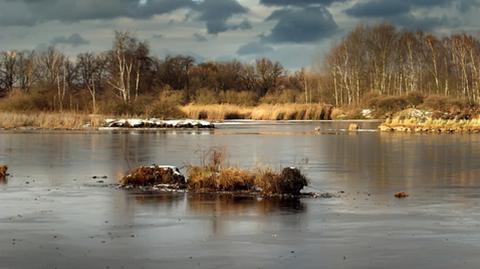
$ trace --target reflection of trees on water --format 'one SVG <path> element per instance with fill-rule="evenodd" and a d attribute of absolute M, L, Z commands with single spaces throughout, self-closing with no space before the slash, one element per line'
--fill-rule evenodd
<path fill-rule="evenodd" d="M 347 171 L 343 175 L 349 188 L 364 188 L 390 191 L 401 190 L 410 190 L 415 187 L 440 186 L 472 186 L 480 175 L 480 137 L 469 135 L 402 134 L 379 133 L 379 135 L 369 135 L 361 134 L 354 136 L 344 136 L 334 140 L 329 144 L 325 144 L 326 149 L 329 153 L 333 163 Z"/>

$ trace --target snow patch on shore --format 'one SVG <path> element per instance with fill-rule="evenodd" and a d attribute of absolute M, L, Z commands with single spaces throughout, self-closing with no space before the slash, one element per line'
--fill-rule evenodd
<path fill-rule="evenodd" d="M 134 118 L 130 119 L 106 119 L 104 127 L 109 128 L 198 128 L 211 129 L 215 127 L 213 123 L 207 121 L 201 120 L 193 120 L 189 119 L 181 120 L 170 120 L 148 119 L 137 119 Z"/>

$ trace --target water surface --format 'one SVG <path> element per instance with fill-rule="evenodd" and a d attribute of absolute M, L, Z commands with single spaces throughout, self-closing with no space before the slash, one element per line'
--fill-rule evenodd
<path fill-rule="evenodd" d="M 7 182 L 0 182 L 0 268 L 306 268 L 480 268 L 480 232 L 480 135 L 437 135 L 383 134 L 373 131 L 378 123 L 360 122 L 362 131 L 355 134 L 343 132 L 349 122 L 229 122 L 212 131 L 112 131 L 84 133 L 46 132 L 0 133 L 0 162 L 8 164 L 12 175 Z M 295 165 L 301 167 L 311 180 L 310 191 L 346 192 L 339 197 L 331 199 L 269 200 L 247 197 L 182 194 L 150 194 L 118 190 L 104 185 L 114 182 L 130 168 L 145 164 L 168 164 L 180 166 L 198 162 L 200 154 L 213 146 L 228 150 L 231 164 L 245 167 L 268 166 L 278 167 Z M 399 201 L 392 196 L 396 191 L 406 191 L 412 196 Z M 320 125 L 321 133 L 313 131 Z"/>

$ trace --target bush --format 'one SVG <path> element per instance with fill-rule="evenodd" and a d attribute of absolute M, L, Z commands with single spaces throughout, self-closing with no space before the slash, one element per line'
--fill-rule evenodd
<path fill-rule="evenodd" d="M 0 110 L 4 111 L 13 112 L 23 112 L 40 111 L 49 110 L 50 106 L 50 98 L 46 95 L 36 92 L 30 93 L 26 93 L 19 90 L 13 90 L 7 97 L 2 99 L 0 103 Z"/>
<path fill-rule="evenodd" d="M 422 104 L 424 101 L 425 97 L 422 93 L 418 92 L 413 92 L 406 95 L 406 101 L 411 105 L 409 106 L 415 107 Z"/>
<path fill-rule="evenodd" d="M 298 101 L 303 102 L 301 103 L 305 102 L 302 100 L 297 100 L 300 98 L 297 98 L 299 94 L 299 93 L 293 90 L 283 90 L 279 91 L 271 91 L 266 94 L 262 99 L 261 97 L 261 103 L 272 104 L 279 104 L 294 103 Z"/>
<path fill-rule="evenodd" d="M 419 102 L 423 101 L 423 97 L 417 94 L 413 94 L 402 96 L 380 95 L 370 93 L 365 95 L 363 99 L 363 103 L 369 108 L 375 109 L 375 116 L 383 116 L 388 113 L 395 113 L 410 107 L 413 107 L 419 104 Z"/>
<path fill-rule="evenodd" d="M 309 184 L 305 176 L 301 173 L 299 169 L 289 167 L 291 168 L 284 168 L 280 174 L 268 169 L 263 171 L 259 171 L 256 176 L 255 181 L 256 186 L 262 189 L 262 193 L 266 195 L 278 194 L 282 194 L 299 195 L 301 190 Z"/>
<path fill-rule="evenodd" d="M 251 91 L 236 91 L 231 90 L 224 92 L 222 95 L 222 102 L 224 103 L 237 105 L 242 106 L 255 106 L 258 102 L 258 98 L 256 93 Z"/>
<path fill-rule="evenodd" d="M 203 155 L 202 166 L 191 166 L 187 168 L 188 178 L 187 185 L 190 190 L 195 191 L 245 191 L 256 192 L 260 191 L 265 195 L 281 195 L 285 194 L 294 195 L 299 195 L 301 190 L 308 185 L 308 181 L 298 168 L 285 168 L 279 173 L 269 169 L 251 171 L 235 167 L 231 167 L 225 166 L 226 160 L 224 151 L 212 150 Z"/>
<path fill-rule="evenodd" d="M 118 98 L 104 98 L 102 102 L 100 102 L 99 107 L 100 111 L 104 114 L 107 114 L 119 116 L 136 116 L 143 115 L 148 104 L 152 98 L 147 96 L 139 96 L 136 100 L 126 103 Z"/>
<path fill-rule="evenodd" d="M 451 113 L 465 112 L 469 110 L 473 109 L 478 105 L 465 99 L 461 99 L 444 96 L 436 95 L 432 95 L 425 98 L 423 105 L 423 107 L 428 109 Z"/>
<path fill-rule="evenodd" d="M 219 104 L 220 102 L 219 94 L 212 90 L 207 89 L 205 88 L 201 88 L 196 91 L 195 97 L 194 99 L 195 103 L 202 104 Z"/>
<path fill-rule="evenodd" d="M 145 107 L 145 116 L 152 117 L 161 119 L 182 118 L 186 116 L 179 108 L 182 103 L 184 99 L 184 94 L 180 92 L 171 91 L 167 90 L 168 91 L 162 91 L 156 99 Z"/>

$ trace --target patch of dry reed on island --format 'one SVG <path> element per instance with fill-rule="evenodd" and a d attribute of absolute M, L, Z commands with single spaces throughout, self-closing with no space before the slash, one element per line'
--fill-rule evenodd
<path fill-rule="evenodd" d="M 213 105 L 199 105 L 191 104 L 186 106 L 181 107 L 181 111 L 186 114 L 188 118 L 197 119 L 220 120 L 237 119 L 266 120 L 330 120 L 333 107 L 329 105 L 319 104 L 279 104 L 275 105 L 265 104 L 253 107 L 247 107 L 227 104 Z"/>
<path fill-rule="evenodd" d="M 0 112 L 0 128 L 5 129 L 33 128 L 36 129 L 50 129 L 73 130 L 79 130 L 88 127 L 99 127 L 104 124 L 104 120 L 102 116 L 95 115 L 95 116 L 85 114 L 67 113 L 50 113 L 46 112 L 34 113 L 24 113 L 4 112 Z"/>
<path fill-rule="evenodd" d="M 397 119 L 387 119 L 384 123 L 379 126 L 379 129 L 384 132 L 412 132 L 419 133 L 480 133 L 480 119 L 416 119 L 418 118 L 401 119 L 395 118 Z"/>
<path fill-rule="evenodd" d="M 286 195 L 296 196 L 301 195 L 301 190 L 308 185 L 308 181 L 299 169 L 293 167 L 285 168 L 280 171 L 276 171 L 270 168 L 245 169 L 235 166 L 229 165 L 227 160 L 225 151 L 215 149 L 211 149 L 202 153 L 200 165 L 187 165 L 187 178 L 183 177 L 177 168 L 170 166 L 144 166 L 133 170 L 120 180 L 120 186 L 124 188 L 143 188 L 155 190 L 158 189 L 172 189 L 187 190 L 196 193 L 218 193 L 225 192 L 255 194 L 260 194 L 265 196 Z"/>

